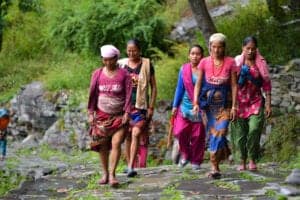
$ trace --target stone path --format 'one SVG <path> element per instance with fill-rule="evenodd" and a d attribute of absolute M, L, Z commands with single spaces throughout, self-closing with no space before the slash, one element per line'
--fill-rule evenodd
<path fill-rule="evenodd" d="M 71 166 L 63 171 L 55 171 L 51 174 L 45 175 L 35 180 L 33 179 L 25 181 L 19 188 L 11 192 L 1 199 L 6 200 L 15 200 L 20 199 L 24 200 L 31 199 L 127 199 L 143 199 L 147 200 L 166 199 L 180 199 L 227 200 L 235 199 L 238 200 L 257 200 L 278 199 L 284 193 L 294 191 L 294 195 L 299 194 L 299 187 L 284 184 L 285 177 L 289 174 L 289 171 L 284 171 L 274 164 L 260 164 L 258 172 L 248 172 L 250 171 L 239 172 L 235 170 L 236 166 L 225 164 L 221 166 L 223 173 L 221 179 L 216 180 L 207 178 L 205 174 L 209 171 L 209 166 L 206 162 L 199 171 L 193 171 L 188 165 L 184 170 L 172 165 L 138 170 L 138 177 L 129 179 L 125 174 L 117 174 L 121 184 L 118 188 L 112 188 L 108 186 L 99 186 L 96 183 L 100 176 L 97 170 L 99 169 L 96 164 L 86 163 L 87 164 Z M 300 199 L 300 196 L 290 196 L 287 198 L 293 200 Z"/>

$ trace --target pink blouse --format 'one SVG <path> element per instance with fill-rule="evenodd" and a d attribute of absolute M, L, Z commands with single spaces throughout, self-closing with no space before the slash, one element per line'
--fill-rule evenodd
<path fill-rule="evenodd" d="M 213 60 L 211 57 L 206 57 L 201 60 L 198 67 L 199 67 L 199 69 L 203 71 L 203 74 L 205 74 L 206 81 L 211 84 L 217 85 L 226 84 L 230 84 L 230 80 L 231 74 L 232 71 L 236 71 L 236 65 L 234 59 L 230 57 L 225 57 L 222 66 L 218 68 L 214 67 Z"/>
<path fill-rule="evenodd" d="M 247 80 L 243 86 L 238 86 L 238 92 L 237 96 L 238 104 L 238 112 L 237 110 L 238 117 L 243 118 L 247 118 L 251 116 L 252 115 L 257 115 L 259 112 L 263 102 L 263 98 L 261 90 L 262 89 L 266 92 L 271 91 L 271 84 L 270 80 L 265 81 L 263 78 L 263 82 L 262 87 L 258 87 L 249 80 Z M 250 67 L 250 74 L 255 78 L 259 78 L 260 75 L 259 70 L 257 66 L 254 66 Z"/>
<path fill-rule="evenodd" d="M 131 78 L 127 71 L 123 69 L 119 68 L 117 72 L 113 77 L 109 77 L 104 73 L 102 69 L 97 69 L 93 74 L 91 82 L 89 103 L 88 108 L 90 112 L 93 111 L 100 110 L 106 113 L 111 114 L 117 114 L 124 111 L 130 113 L 131 89 L 132 91 L 131 82 Z"/>

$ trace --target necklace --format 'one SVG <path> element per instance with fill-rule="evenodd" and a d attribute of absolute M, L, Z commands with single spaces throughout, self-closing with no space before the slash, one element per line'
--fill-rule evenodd
<path fill-rule="evenodd" d="M 212 59 L 213 69 L 213 76 L 216 77 L 217 77 L 222 73 L 224 61 L 223 60 L 218 62 L 218 63 L 214 61 L 216 60 Z M 218 73 L 216 75 L 215 72 L 215 68 L 216 68 L 220 69 Z"/>

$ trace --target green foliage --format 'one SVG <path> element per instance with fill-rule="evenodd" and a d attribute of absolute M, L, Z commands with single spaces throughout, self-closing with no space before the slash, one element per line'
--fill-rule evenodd
<path fill-rule="evenodd" d="M 41 11 L 41 4 L 40 0 L 19 0 L 18 5 L 19 9 L 23 12 L 28 12 L 32 11 L 40 13 Z"/>
<path fill-rule="evenodd" d="M 45 48 L 42 48 L 43 44 L 43 35 L 42 28 L 44 23 L 44 19 L 38 13 L 34 12 L 29 12 L 23 13 L 18 7 L 17 3 L 13 3 L 9 10 L 8 15 L 7 13 L 6 19 L 7 27 L 4 33 L 3 51 L 0 53 L 10 57 L 4 59 L 7 60 L 13 59 L 14 60 L 20 61 L 24 59 L 29 59 L 38 58 L 41 54 L 45 53 Z"/>
<path fill-rule="evenodd" d="M 218 31 L 223 33 L 228 36 L 228 54 L 234 56 L 241 53 L 242 40 L 247 36 L 252 35 L 256 36 L 258 40 L 258 45 L 261 52 L 266 58 L 268 62 L 279 64 L 282 64 L 288 60 L 295 57 L 300 56 L 300 51 L 298 47 L 300 44 L 300 35 L 298 30 L 293 27 L 283 27 L 273 18 L 269 12 L 266 4 L 259 0 L 250 1 L 250 5 L 243 7 L 237 7 L 236 14 L 225 17 L 219 18 L 216 23 Z"/>
<path fill-rule="evenodd" d="M 179 45 L 174 47 L 173 51 L 175 52 L 175 56 L 174 57 L 170 57 L 163 53 L 159 51 L 157 51 L 157 55 L 161 58 L 155 65 L 155 71 L 157 83 L 158 91 L 158 100 L 168 99 L 172 99 L 173 98 L 177 82 L 178 74 L 179 70 L 182 65 L 188 61 L 188 46 L 186 45 Z"/>
<path fill-rule="evenodd" d="M 97 62 L 95 57 L 86 57 L 82 55 L 74 54 L 65 54 L 64 60 L 57 60 L 56 62 L 50 63 L 50 65 L 45 76 L 42 77 L 42 79 L 46 84 L 47 89 L 54 91 L 65 89 L 80 90 L 88 88 L 90 79 L 92 72 L 96 67 L 100 65 L 98 60 Z"/>
<path fill-rule="evenodd" d="M 291 169 L 295 169 L 296 168 L 300 169 L 300 152 L 299 149 L 297 154 L 288 165 L 287 167 Z"/>
<path fill-rule="evenodd" d="M 189 5 L 188 1 L 176 0 L 172 0 L 170 1 L 166 1 L 165 7 L 163 13 L 162 11 L 161 15 L 168 25 L 169 26 L 171 27 L 172 26 L 182 18 L 180 17 L 184 17 L 186 14 L 190 13 L 189 9 Z"/>
<path fill-rule="evenodd" d="M 131 38 L 136 38 L 142 41 L 142 47 L 145 55 L 149 55 L 151 47 L 156 47 L 162 50 L 167 50 L 168 42 L 163 39 L 167 34 L 164 22 L 160 17 L 156 16 L 156 14 L 160 8 L 158 3 L 153 0 L 106 1 L 95 1 L 87 3 L 83 0 L 77 2 L 77 6 L 73 8 L 68 4 L 74 3 L 70 0 L 66 0 L 60 11 L 51 16 L 52 21 L 50 22 L 49 31 L 49 37 L 48 42 L 51 43 L 54 41 L 54 45 L 57 45 L 64 49 L 79 52 L 87 52 L 91 51 L 98 54 L 100 45 L 111 43 L 123 50 L 126 45 L 127 40 Z"/>
<path fill-rule="evenodd" d="M 20 183 L 24 178 L 20 174 L 13 172 L 11 172 L 7 170 L 0 170 L 0 196 L 2 196 L 6 194 L 9 191 L 18 187 Z"/>
<path fill-rule="evenodd" d="M 299 155 L 297 154 L 299 151 L 298 147 L 300 142 L 300 138 L 299 134 L 300 130 L 300 118 L 295 115 L 283 115 L 279 117 L 274 119 L 273 120 L 273 126 L 271 134 L 268 136 L 267 141 L 265 145 L 265 157 L 273 161 L 282 162 L 288 162 L 294 159 L 296 165 L 298 159 L 298 166 L 299 164 Z"/>
<path fill-rule="evenodd" d="M 271 197 L 275 197 L 276 195 L 276 191 L 268 189 L 265 193 L 266 196 Z"/>

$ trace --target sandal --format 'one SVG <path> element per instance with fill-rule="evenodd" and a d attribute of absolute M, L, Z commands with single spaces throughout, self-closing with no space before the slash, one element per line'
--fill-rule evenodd
<path fill-rule="evenodd" d="M 102 177 L 104 178 L 101 178 L 98 182 L 99 185 L 103 185 L 108 183 L 108 178 Z"/>
<path fill-rule="evenodd" d="M 219 179 L 221 178 L 221 173 L 217 171 L 212 171 L 208 173 L 207 176 L 208 178 Z"/>
<path fill-rule="evenodd" d="M 180 168 L 184 168 L 189 162 L 188 160 L 182 159 L 178 162 L 180 163 L 178 164 Z"/>
<path fill-rule="evenodd" d="M 113 186 L 113 188 L 118 186 L 119 184 L 119 183 L 115 178 L 111 180 L 110 179 L 109 183 L 112 188 Z"/>
<path fill-rule="evenodd" d="M 131 177 L 129 178 L 137 176 L 137 172 L 131 169 L 132 170 L 128 170 L 127 177 Z"/>

